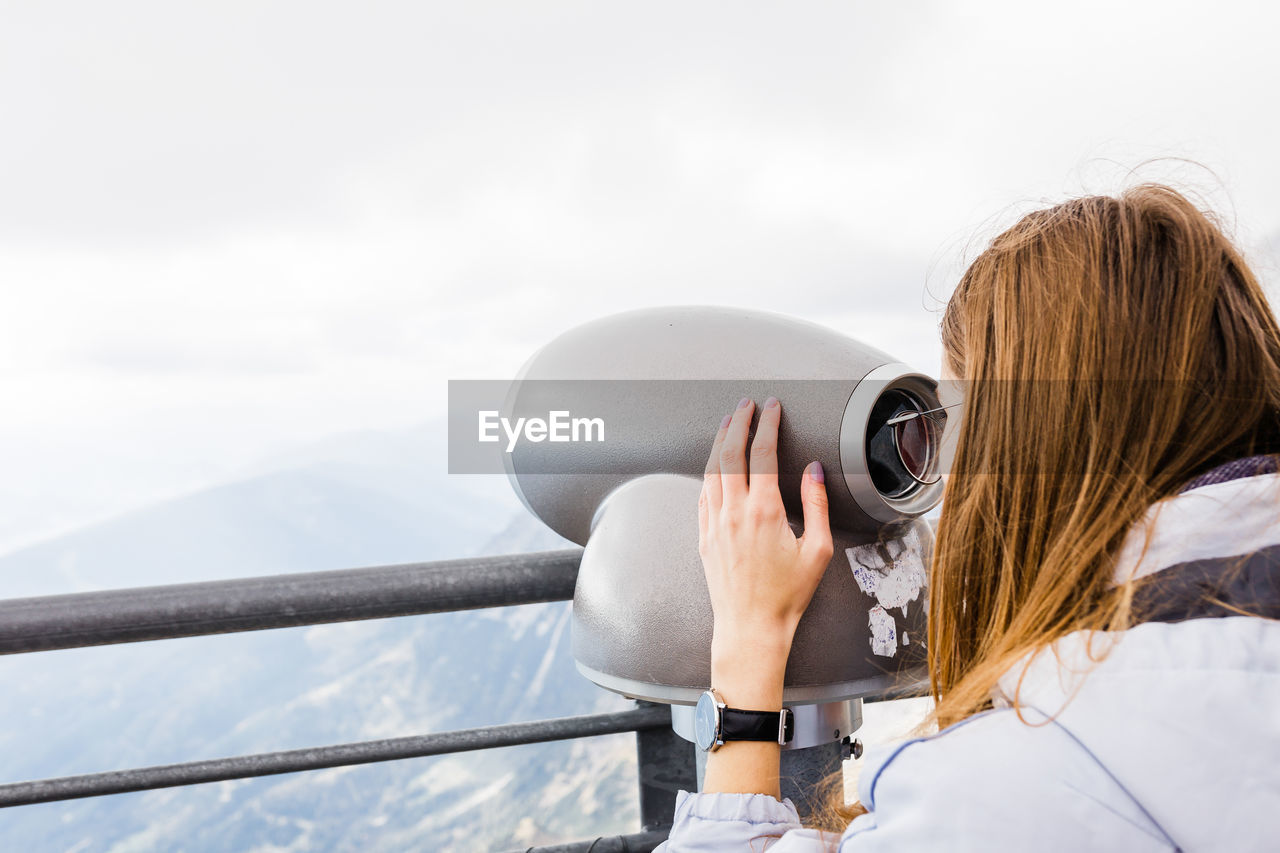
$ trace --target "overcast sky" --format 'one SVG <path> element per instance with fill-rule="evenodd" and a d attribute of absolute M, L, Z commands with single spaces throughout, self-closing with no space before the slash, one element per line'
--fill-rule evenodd
<path fill-rule="evenodd" d="M 1129 169 L 1152 157 L 1190 157 L 1209 169 L 1156 164 L 1140 174 L 1177 180 L 1229 216 L 1241 241 L 1274 280 L 1266 247 L 1280 244 L 1277 17 L 1264 3 L 723 3 L 123 2 L 11 3 L 0 16 L 0 385 L 5 405 L 0 424 L 0 547 L 253 470 L 290 448 L 341 431 L 411 426 L 443 413 L 446 379 L 510 377 L 532 351 L 563 329 L 617 310 L 672 303 L 736 304 L 792 313 L 860 337 L 930 371 L 937 365 L 936 308 L 954 283 L 965 248 L 1031 206 L 1130 182 Z"/>

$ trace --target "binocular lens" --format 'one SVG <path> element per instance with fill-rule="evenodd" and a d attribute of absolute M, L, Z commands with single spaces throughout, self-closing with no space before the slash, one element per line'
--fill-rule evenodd
<path fill-rule="evenodd" d="M 901 460 L 913 478 L 919 479 L 924 475 L 929 456 L 928 437 L 920 416 L 910 420 L 895 424 L 896 430 L 895 439 Z"/>
<path fill-rule="evenodd" d="M 938 427 L 930 416 L 918 414 L 926 410 L 914 396 L 899 390 L 890 390 L 881 396 L 873 407 L 868 424 L 867 457 L 870 475 L 877 490 L 887 497 L 901 497 L 920 485 L 930 485 L 938 481 Z M 886 423 L 903 414 L 917 413 L 915 417 L 892 424 Z"/>

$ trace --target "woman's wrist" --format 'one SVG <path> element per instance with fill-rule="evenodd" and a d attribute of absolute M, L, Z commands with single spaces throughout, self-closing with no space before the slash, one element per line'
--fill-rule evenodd
<path fill-rule="evenodd" d="M 791 645 L 791 635 L 760 635 L 736 636 L 717 633 L 712 641 L 712 686 L 720 693 L 727 705 L 748 710 L 777 710 L 781 708 L 786 667 Z"/>
<path fill-rule="evenodd" d="M 757 629 L 747 632 L 714 631 L 712 646 L 712 684 L 727 706 L 747 710 L 775 711 L 781 709 L 786 668 L 793 632 Z M 779 775 L 780 747 L 774 742 L 730 741 L 707 756 L 703 790 L 707 792 L 765 794 L 780 799 Z"/>

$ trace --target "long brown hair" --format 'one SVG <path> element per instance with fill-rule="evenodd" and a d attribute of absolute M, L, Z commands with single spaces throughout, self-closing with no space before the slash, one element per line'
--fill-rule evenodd
<path fill-rule="evenodd" d="M 931 567 L 927 658 L 937 726 L 946 727 L 990 707 L 990 695 L 1001 676 L 1025 656 L 1076 630 L 1122 630 L 1131 624 L 1129 585 L 1115 586 L 1113 559 L 1128 530 L 1152 505 L 1207 469 L 1235 457 L 1280 451 L 1280 330 L 1258 281 L 1212 217 L 1169 187 L 1144 183 L 1117 196 L 1082 197 L 1027 215 L 1000 236 L 968 267 L 947 305 L 941 326 L 944 355 L 966 394 Z"/>

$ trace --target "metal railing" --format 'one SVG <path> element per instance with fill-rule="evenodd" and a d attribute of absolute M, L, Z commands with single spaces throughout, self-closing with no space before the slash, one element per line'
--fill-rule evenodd
<path fill-rule="evenodd" d="M 663 706 L 652 705 L 625 711 L 501 725 L 432 734 L 300 749 L 8 784 L 0 784 L 0 807 L 23 805 L 312 770 L 494 748 L 670 727 L 670 711 Z"/>
<path fill-rule="evenodd" d="M 572 599 L 582 549 L 556 551 L 158 586 L 28 598 L 0 601 L 0 654 L 8 654 L 404 616 Z"/>
<path fill-rule="evenodd" d="M 572 599 L 582 550 L 567 550 L 37 597 L 0 601 L 0 655 L 435 613 Z M 640 701 L 630 710 L 156 766 L 0 784 L 0 808 L 261 776 L 629 732 L 636 732 L 641 832 L 539 849 L 543 853 L 650 851 L 667 836 L 677 791 L 697 789 L 693 746 L 673 733 L 669 707 Z M 864 698 L 864 702 L 920 695 L 918 687 L 907 687 Z"/>
<path fill-rule="evenodd" d="M 0 654 L 11 654 L 526 604 L 572 599 L 582 549 L 568 550 L 26 598 L 0 601 Z M 696 786 L 692 746 L 672 733 L 668 707 L 641 702 L 630 710 L 140 768 L 0 784 L 0 808 L 344 766 L 629 732 L 637 733 L 641 832 L 538 849 L 544 853 L 650 851 L 666 837 L 677 790 Z"/>

